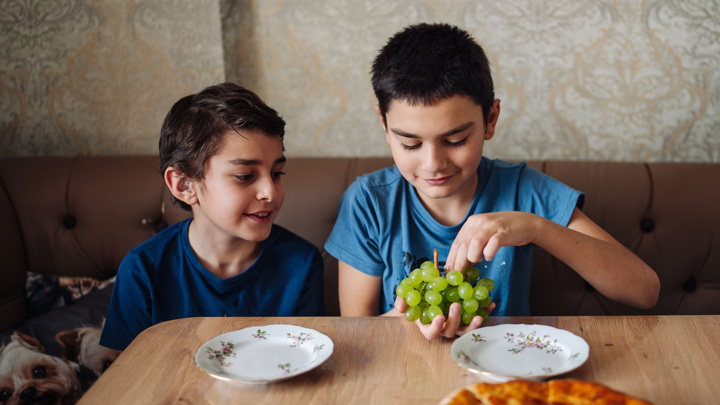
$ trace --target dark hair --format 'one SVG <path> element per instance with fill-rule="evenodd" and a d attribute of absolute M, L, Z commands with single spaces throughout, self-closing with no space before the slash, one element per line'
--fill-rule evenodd
<path fill-rule="evenodd" d="M 465 31 L 457 27 L 446 24 L 431 24 L 424 23 L 409 26 L 392 36 L 376 57 L 372 66 L 372 84 L 384 122 L 390 103 L 395 100 L 406 100 L 412 105 L 417 104 L 430 105 L 455 95 L 468 96 L 483 109 L 484 121 L 487 125 L 488 115 L 494 101 L 494 88 L 488 60 L 481 46 Z"/>
<path fill-rule="evenodd" d="M 284 139 L 285 122 L 276 111 L 268 106 L 254 93 L 236 84 L 227 82 L 205 88 L 201 92 L 183 97 L 174 104 L 166 116 L 161 129 L 159 144 L 159 163 L 161 174 L 171 165 L 189 179 L 204 179 L 204 166 L 206 161 L 215 154 L 222 138 L 228 131 L 235 131 L 241 137 L 239 130 L 244 129 L 256 130 L 270 136 L 278 136 Z M 173 203 L 186 210 L 191 210 L 190 206 L 172 196 Z"/>

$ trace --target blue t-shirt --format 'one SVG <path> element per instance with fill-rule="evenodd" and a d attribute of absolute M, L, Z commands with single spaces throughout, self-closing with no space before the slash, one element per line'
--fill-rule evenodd
<path fill-rule="evenodd" d="M 581 193 L 523 163 L 513 163 L 483 158 L 478 169 L 478 186 L 475 197 L 465 219 L 456 226 L 445 226 L 437 222 L 423 206 L 414 187 L 404 179 L 396 167 L 383 169 L 358 177 L 344 194 L 339 205 L 338 218 L 325 247 L 330 254 L 354 268 L 367 274 L 382 277 L 383 290 L 380 309 L 383 313 L 392 309 L 396 298 L 395 287 L 424 261 L 432 260 L 434 248 L 439 250 L 439 267 L 443 267 L 452 243 L 462 226 L 470 215 L 502 211 L 523 211 L 533 213 L 567 227 L 575 206 L 581 208 L 585 198 Z M 485 261 L 478 264 L 482 276 L 495 280 L 495 288 L 491 294 L 496 306 L 493 316 L 529 316 L 529 296 L 532 261 L 532 244 L 518 247 L 501 247 L 492 261 Z"/>
<path fill-rule="evenodd" d="M 270 235 L 262 244 L 261 252 L 255 262 L 244 272 L 228 279 L 220 279 L 202 266 L 189 244 L 188 228 L 192 218 L 169 227 L 131 250 L 121 263 L 116 279 L 106 321 L 102 333 L 100 345 L 122 351 L 143 330 L 157 323 L 174 319 L 199 316 L 324 316 L 323 295 L 323 261 L 318 249 L 312 244 L 278 225 L 273 225 Z"/>

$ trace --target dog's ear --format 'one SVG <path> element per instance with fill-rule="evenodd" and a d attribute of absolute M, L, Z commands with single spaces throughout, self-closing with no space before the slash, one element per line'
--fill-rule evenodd
<path fill-rule="evenodd" d="M 62 350 L 62 358 L 68 360 L 76 362 L 78 361 L 79 354 L 80 348 L 79 337 L 79 333 L 78 329 L 72 329 L 70 330 L 66 330 L 59 332 L 55 335 L 55 339 L 58 343 Z"/>
<path fill-rule="evenodd" d="M 41 352 L 41 353 L 45 353 L 45 349 L 38 339 L 30 336 L 19 331 L 14 331 L 11 337 L 11 340 L 22 344 L 30 349 Z"/>
<path fill-rule="evenodd" d="M 98 378 L 100 374 L 93 370 L 89 368 L 79 364 L 75 371 L 76 375 L 80 383 L 83 392 L 87 391 Z"/>

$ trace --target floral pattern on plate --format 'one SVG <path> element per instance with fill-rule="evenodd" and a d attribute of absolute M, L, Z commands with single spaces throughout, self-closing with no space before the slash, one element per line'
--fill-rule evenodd
<path fill-rule="evenodd" d="M 553 339 L 548 335 L 544 335 L 541 337 L 537 336 L 537 332 L 535 331 L 527 335 L 520 331 L 517 336 L 513 333 L 509 332 L 505 334 L 505 339 L 515 347 L 507 349 L 513 353 L 518 354 L 528 348 L 533 348 L 547 351 L 545 352 L 549 354 L 554 354 L 559 351 L 563 351 L 561 347 L 557 345 L 557 339 Z"/>
<path fill-rule="evenodd" d="M 225 367 L 233 365 L 225 360 L 229 357 L 235 357 L 234 349 L 234 345 L 232 342 L 228 342 L 220 341 L 220 348 L 218 349 L 211 347 L 206 347 L 206 352 L 208 355 L 208 359 L 217 361 L 220 366 Z"/>
<path fill-rule="evenodd" d="M 251 327 L 217 336 L 204 344 L 196 353 L 195 360 L 197 365 L 212 376 L 220 379 L 256 383 L 264 383 L 286 379 L 309 371 L 323 363 L 332 354 L 334 346 L 332 340 L 318 331 L 293 325 L 268 325 L 259 327 Z"/>
<path fill-rule="evenodd" d="M 484 327 L 464 335 L 456 340 L 451 347 L 451 357 L 462 367 L 498 381 L 507 381 L 518 378 L 535 379 L 547 378 L 572 371 L 583 364 L 588 359 L 589 347 L 585 340 L 567 331 L 543 325 L 506 324 L 494 326 Z"/>

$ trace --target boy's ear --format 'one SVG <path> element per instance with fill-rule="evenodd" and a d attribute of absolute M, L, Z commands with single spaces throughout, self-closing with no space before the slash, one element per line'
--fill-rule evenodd
<path fill-rule="evenodd" d="M 490 140 L 494 135 L 494 134 L 500 111 L 500 99 L 495 99 L 489 113 L 488 117 L 488 121 L 484 137 L 485 140 Z"/>
<path fill-rule="evenodd" d="M 164 177 L 165 182 L 172 194 L 179 200 L 191 205 L 197 203 L 197 197 L 196 192 L 193 186 L 194 182 L 186 178 L 184 174 L 174 168 L 171 166 L 165 170 Z"/>

